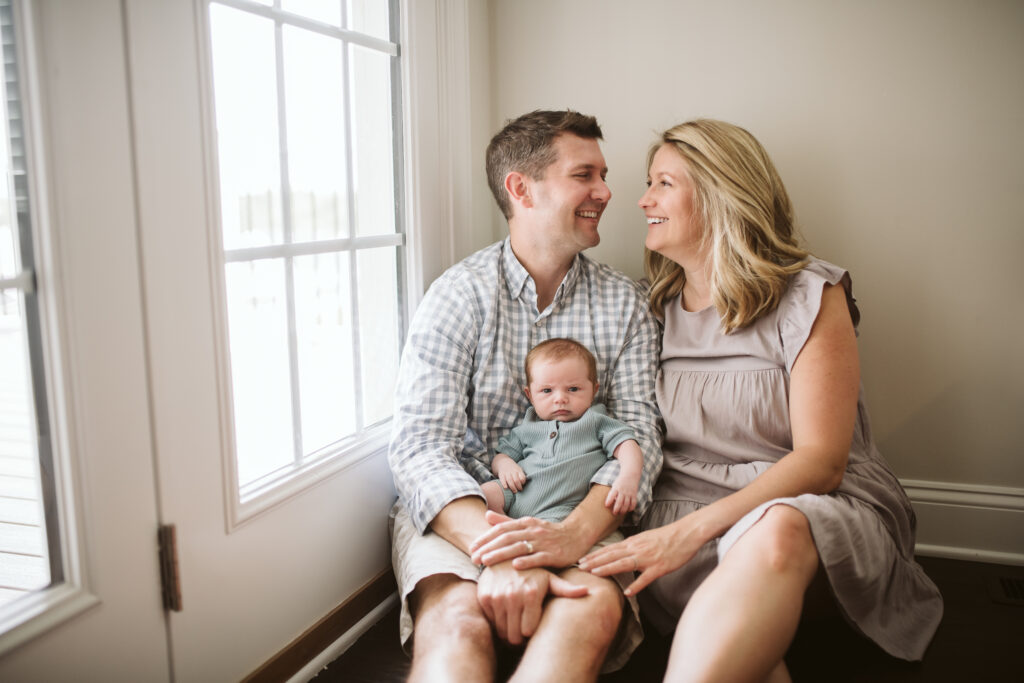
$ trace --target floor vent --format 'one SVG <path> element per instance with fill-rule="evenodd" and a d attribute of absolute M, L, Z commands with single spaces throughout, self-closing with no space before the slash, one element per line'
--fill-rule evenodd
<path fill-rule="evenodd" d="M 1020 577 L 992 577 L 988 579 L 989 594 L 995 602 L 1019 606 L 1024 606 L 1024 578 Z"/>

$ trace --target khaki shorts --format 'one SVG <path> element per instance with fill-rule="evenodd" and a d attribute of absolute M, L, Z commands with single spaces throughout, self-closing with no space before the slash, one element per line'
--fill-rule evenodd
<path fill-rule="evenodd" d="M 430 530 L 421 536 L 400 501 L 391 510 L 389 522 L 392 541 L 392 561 L 401 600 L 400 636 L 403 649 L 411 656 L 411 641 L 413 633 L 413 622 L 409 607 L 409 596 L 419 582 L 428 577 L 441 574 L 452 574 L 464 580 L 476 583 L 480 570 L 466 554 Z M 629 608 L 602 668 L 602 673 L 615 671 L 624 666 L 632 653 L 644 638 L 639 615 L 639 607 L 635 597 L 625 598 Z M 635 578 L 631 571 L 612 576 L 623 591 Z M 597 543 L 594 549 L 622 540 L 622 534 L 616 531 Z"/>

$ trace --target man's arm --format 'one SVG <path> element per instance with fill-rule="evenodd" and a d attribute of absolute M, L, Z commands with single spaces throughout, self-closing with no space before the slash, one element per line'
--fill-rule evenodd
<path fill-rule="evenodd" d="M 643 465 L 637 495 L 636 509 L 632 512 L 632 519 L 637 522 L 651 503 L 654 482 L 661 470 L 663 460 L 661 447 L 663 432 L 663 422 L 655 399 L 655 380 L 660 358 L 661 331 L 646 302 L 641 301 L 633 313 L 625 335 L 623 349 L 611 368 L 605 401 L 610 414 L 633 429 L 643 455 Z M 612 485 L 620 472 L 620 463 L 613 458 L 590 480 L 595 484 Z"/>
<path fill-rule="evenodd" d="M 426 294 L 412 321 L 397 380 L 392 435 L 388 456 L 398 493 L 418 530 L 422 533 L 446 505 L 459 499 L 475 496 L 483 507 L 482 494 L 476 479 L 468 473 L 460 459 L 467 427 L 466 409 L 469 397 L 477 323 L 471 305 L 472 293 L 460 291 L 457 279 L 443 276 Z"/>

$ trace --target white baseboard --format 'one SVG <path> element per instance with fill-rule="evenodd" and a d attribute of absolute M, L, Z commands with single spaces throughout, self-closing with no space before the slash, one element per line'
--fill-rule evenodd
<path fill-rule="evenodd" d="M 1001 487 L 916 480 L 901 480 L 918 518 L 916 552 L 920 555 L 1024 566 L 1024 488 Z"/>
<path fill-rule="evenodd" d="M 316 677 L 322 669 L 339 657 L 373 626 L 394 606 L 398 603 L 398 594 L 393 592 L 390 596 L 347 631 L 337 640 L 307 664 L 288 681 L 288 683 L 307 683 Z"/>

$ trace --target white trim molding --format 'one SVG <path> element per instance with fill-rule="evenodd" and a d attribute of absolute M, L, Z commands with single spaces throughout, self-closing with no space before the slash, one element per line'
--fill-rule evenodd
<path fill-rule="evenodd" d="M 462 256 L 458 253 L 468 222 L 470 141 L 469 137 L 470 105 L 467 65 L 469 49 L 468 8 L 466 0 L 424 0 L 402 3 L 401 39 L 405 169 L 405 220 L 410 267 L 407 287 L 410 317 L 430 282 Z"/>
<path fill-rule="evenodd" d="M 911 501 L 918 519 L 916 550 L 920 555 L 1024 566 L 1024 488 L 1005 487 L 905 479 L 900 481 Z"/>

